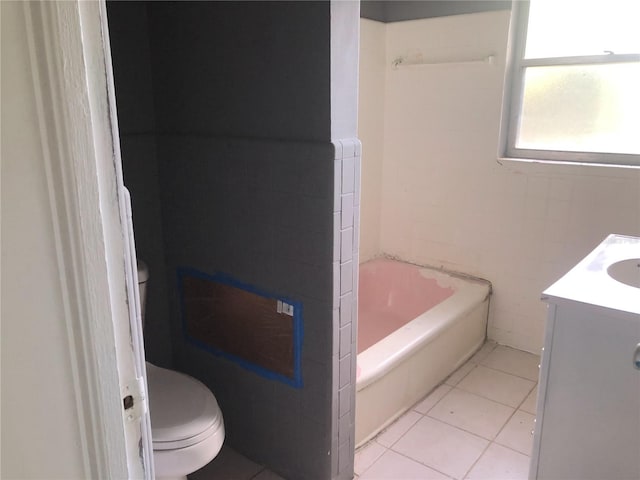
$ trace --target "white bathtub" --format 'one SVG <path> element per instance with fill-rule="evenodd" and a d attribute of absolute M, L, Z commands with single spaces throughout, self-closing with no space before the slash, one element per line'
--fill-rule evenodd
<path fill-rule="evenodd" d="M 491 290 L 490 283 L 483 280 L 462 277 L 436 270 L 383 258 L 360 264 L 358 316 L 359 341 L 366 349 L 359 349 L 357 360 L 356 403 L 356 446 L 363 444 L 392 422 L 442 382 L 477 350 L 485 340 L 489 298 Z M 372 340 L 366 329 L 376 330 L 385 337 L 368 346 Z M 396 329 L 387 335 L 384 331 L 384 322 L 393 322 Z"/>

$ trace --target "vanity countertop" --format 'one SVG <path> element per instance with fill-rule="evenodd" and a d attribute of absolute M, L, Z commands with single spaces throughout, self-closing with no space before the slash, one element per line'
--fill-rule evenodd
<path fill-rule="evenodd" d="M 543 298 L 546 302 L 557 304 L 569 300 L 630 313 L 640 314 L 640 288 L 631 285 L 640 285 L 640 238 L 615 234 L 611 234 L 588 255 L 566 274 L 543 292 Z M 619 266 L 623 266 L 624 279 L 632 284 L 627 284 L 615 279 L 610 275 L 621 277 L 615 274 L 616 269 L 620 272 Z M 617 263 L 633 259 L 638 262 Z"/>

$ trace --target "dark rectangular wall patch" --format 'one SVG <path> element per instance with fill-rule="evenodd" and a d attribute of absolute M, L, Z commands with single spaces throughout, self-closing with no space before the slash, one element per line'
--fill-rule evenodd
<path fill-rule="evenodd" d="M 300 362 L 302 339 L 302 304 L 283 297 L 272 295 L 222 274 L 209 275 L 193 269 L 181 268 L 178 272 L 178 277 L 184 333 L 188 341 L 215 354 L 223 356 L 265 377 L 276 379 L 297 387 L 302 386 Z"/>

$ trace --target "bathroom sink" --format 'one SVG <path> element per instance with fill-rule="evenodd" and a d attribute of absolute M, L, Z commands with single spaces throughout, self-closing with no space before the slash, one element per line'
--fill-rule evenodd
<path fill-rule="evenodd" d="M 614 234 L 609 234 L 604 241 L 567 273 L 543 292 L 543 299 L 552 301 L 556 299 L 561 302 L 567 299 L 612 310 L 640 315 L 640 237 L 636 237 Z"/>
<path fill-rule="evenodd" d="M 610 277 L 617 281 L 633 287 L 640 288 L 640 258 L 633 258 L 616 262 L 610 265 L 607 270 Z"/>

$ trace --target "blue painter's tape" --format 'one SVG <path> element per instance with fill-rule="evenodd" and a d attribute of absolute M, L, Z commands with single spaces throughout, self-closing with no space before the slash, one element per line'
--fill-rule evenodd
<path fill-rule="evenodd" d="M 246 369 L 266 378 L 279 381 L 299 389 L 303 386 L 301 357 L 303 340 L 303 306 L 301 302 L 293 300 L 287 297 L 275 295 L 258 288 L 252 285 L 241 282 L 227 274 L 221 273 L 208 274 L 189 267 L 178 267 L 177 275 L 178 290 L 180 294 L 180 310 L 183 336 L 190 344 L 214 354 L 225 358 L 236 363 Z M 293 354 L 294 370 L 293 377 L 286 376 L 250 362 L 242 358 L 206 344 L 190 336 L 187 331 L 183 293 L 183 279 L 187 276 L 220 283 L 247 291 L 263 297 L 282 301 L 294 307 L 293 324 Z"/>

